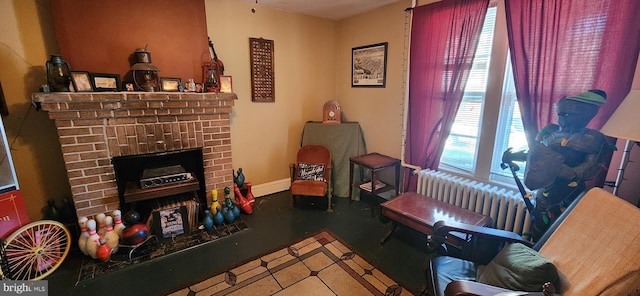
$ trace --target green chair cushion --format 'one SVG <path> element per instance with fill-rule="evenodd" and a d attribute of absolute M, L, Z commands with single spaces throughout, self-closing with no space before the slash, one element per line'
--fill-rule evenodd
<path fill-rule="evenodd" d="M 513 290 L 531 292 L 542 291 L 542 287 L 546 282 L 550 282 L 556 287 L 558 287 L 559 279 L 558 273 L 554 264 L 534 250 L 520 243 L 513 243 L 505 246 L 488 265 L 479 268 L 478 271 L 477 281 L 483 283 Z"/>

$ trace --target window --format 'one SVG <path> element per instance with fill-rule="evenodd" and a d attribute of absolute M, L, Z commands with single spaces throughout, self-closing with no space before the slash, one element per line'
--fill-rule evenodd
<path fill-rule="evenodd" d="M 512 147 L 514 151 L 528 150 L 519 108 L 516 98 L 512 72 L 509 60 L 507 56 L 508 48 L 507 40 L 494 40 L 497 30 L 506 30 L 504 22 L 497 22 L 498 8 L 494 5 L 488 9 L 471 71 L 462 100 L 441 158 L 441 169 L 455 170 L 460 173 L 472 175 L 475 179 L 514 183 L 510 170 L 501 170 L 500 164 L 502 155 L 507 148 Z M 490 89 L 490 81 L 502 81 L 502 84 L 495 84 L 499 89 Z M 521 162 L 519 174 L 522 178 L 525 164 Z M 492 57 L 501 56 L 501 58 L 492 59 Z M 481 156 L 491 155 L 491 158 Z M 481 134 L 486 137 L 481 139 Z"/>
<path fill-rule="evenodd" d="M 503 179 L 499 177 L 502 176 L 512 178 L 512 175 L 509 170 L 503 170 L 500 165 L 503 152 L 510 148 L 515 152 L 523 150 L 528 151 L 528 145 L 520 113 L 520 109 L 517 100 L 513 75 L 510 62 L 506 62 L 505 78 L 503 84 L 503 89 L 501 98 L 500 113 L 496 131 L 495 146 L 492 157 L 491 168 L 492 179 Z M 518 163 L 520 169 L 517 174 L 522 180 L 526 163 Z"/>

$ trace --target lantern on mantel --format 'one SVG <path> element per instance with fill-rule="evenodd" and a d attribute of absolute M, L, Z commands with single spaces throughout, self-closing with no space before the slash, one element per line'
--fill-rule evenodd
<path fill-rule="evenodd" d="M 55 92 L 66 92 L 70 91 L 69 86 L 71 80 L 70 75 L 70 65 L 59 55 L 55 54 L 50 56 L 50 60 L 46 61 L 47 82 L 51 90 Z"/>
<path fill-rule="evenodd" d="M 207 55 L 203 55 L 202 72 L 204 88 L 206 92 L 219 92 L 221 87 L 220 82 L 220 76 L 224 74 L 224 65 L 221 60 L 219 60 L 216 53 L 212 42 L 210 37 L 208 41 L 209 45 L 209 51 Z"/>
<path fill-rule="evenodd" d="M 154 65 L 151 62 L 150 52 L 145 49 L 147 48 L 137 48 L 134 53 L 136 59 L 136 63 L 131 67 L 132 74 L 135 86 L 137 90 L 142 90 L 146 92 L 153 92 L 158 90 L 158 75 L 159 69 Z"/>
<path fill-rule="evenodd" d="M 203 70 L 203 80 L 204 88 L 206 92 L 219 92 L 220 88 L 220 71 L 218 65 L 214 60 L 209 62 L 203 62 L 202 66 Z"/>

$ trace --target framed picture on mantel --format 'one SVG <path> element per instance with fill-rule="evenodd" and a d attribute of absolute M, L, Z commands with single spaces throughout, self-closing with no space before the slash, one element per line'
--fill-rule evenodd
<path fill-rule="evenodd" d="M 74 88 L 75 92 L 89 92 L 93 91 L 93 88 L 89 73 L 90 72 L 82 71 L 72 71 L 70 72 L 71 76 L 72 84 Z"/>
<path fill-rule="evenodd" d="M 225 75 L 221 75 L 220 78 L 220 92 L 223 93 L 231 93 L 233 92 L 232 83 L 232 76 Z"/>
<path fill-rule="evenodd" d="M 90 74 L 93 86 L 95 91 L 118 91 L 120 84 L 120 74 L 95 73 Z"/>
<path fill-rule="evenodd" d="M 181 81 L 181 79 L 177 78 L 161 77 L 160 80 L 160 86 L 162 91 L 167 92 L 178 92 Z"/>

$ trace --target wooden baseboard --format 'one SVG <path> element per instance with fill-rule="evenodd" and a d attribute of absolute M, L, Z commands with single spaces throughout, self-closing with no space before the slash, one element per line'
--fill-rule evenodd
<path fill-rule="evenodd" d="M 289 190 L 291 182 L 289 178 L 285 178 L 287 179 L 282 179 L 274 181 L 261 184 L 254 184 L 252 187 L 252 192 L 255 197 L 259 197 L 287 190 Z"/>

